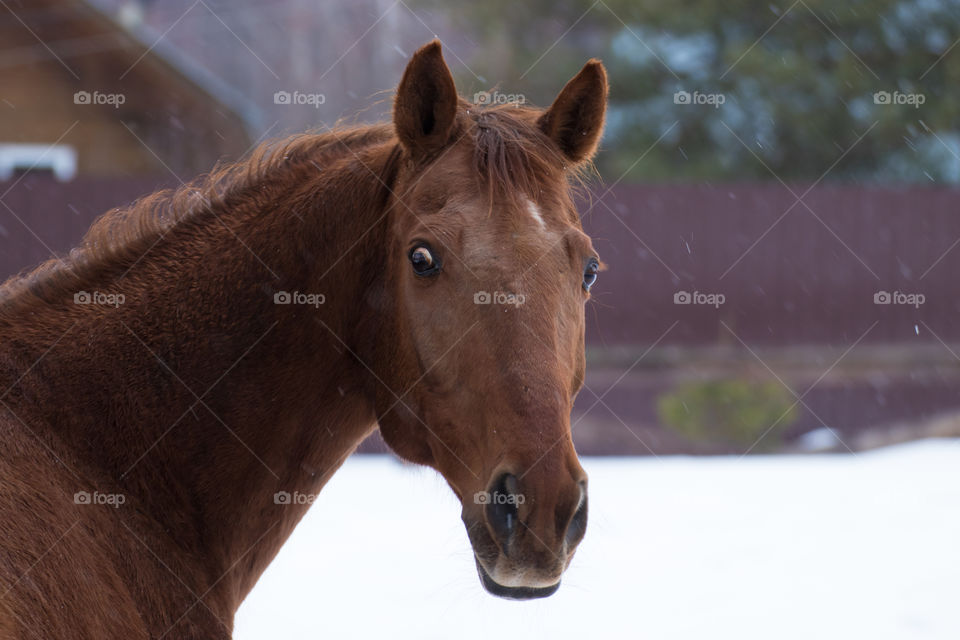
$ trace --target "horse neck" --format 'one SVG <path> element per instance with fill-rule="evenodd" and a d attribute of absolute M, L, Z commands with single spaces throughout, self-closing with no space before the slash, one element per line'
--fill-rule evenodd
<path fill-rule="evenodd" d="M 323 158 L 324 172 L 309 168 L 248 186 L 258 206 L 239 196 L 233 206 L 204 221 L 184 221 L 172 227 L 137 263 L 122 266 L 125 275 L 87 282 L 87 292 L 124 294 L 121 306 L 74 305 L 70 291 L 60 303 L 0 327 L 0 390 L 13 386 L 2 402 L 56 451 L 82 490 L 124 493 L 127 508 L 150 514 L 166 533 L 213 577 L 226 602 L 239 603 L 309 506 L 310 498 L 375 425 L 368 371 L 356 361 L 371 287 L 379 285 L 384 267 L 377 261 L 386 240 L 384 182 L 390 183 L 391 151 L 362 147 L 338 158 Z M 315 296 L 276 305 L 278 291 Z"/>

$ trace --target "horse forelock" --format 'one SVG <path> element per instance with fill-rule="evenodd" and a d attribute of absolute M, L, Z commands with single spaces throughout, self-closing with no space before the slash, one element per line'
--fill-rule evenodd
<path fill-rule="evenodd" d="M 528 200 L 537 201 L 543 189 L 562 185 L 574 192 L 582 186 L 584 177 L 589 169 L 588 165 L 574 167 L 564 159 L 560 151 L 538 126 L 538 119 L 543 113 L 541 109 L 513 103 L 490 106 L 479 106 L 462 102 L 461 109 L 469 120 L 474 148 L 474 171 L 484 183 L 484 188 L 490 201 L 506 201 L 518 210 L 528 211 Z"/>

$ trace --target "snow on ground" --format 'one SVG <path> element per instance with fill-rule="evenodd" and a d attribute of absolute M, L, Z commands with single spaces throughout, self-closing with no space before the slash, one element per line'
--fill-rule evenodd
<path fill-rule="evenodd" d="M 590 520 L 587 534 L 556 596 L 540 601 L 510 602 L 487 595 L 480 585 L 454 496 L 435 472 L 403 466 L 387 456 L 355 456 L 337 473 L 239 611 L 235 631 L 236 640 L 267 638 L 558 638 L 745 639 L 960 638 L 960 440 L 931 440 L 858 455 L 781 456 L 736 458 L 585 458 L 582 463 L 590 475 Z"/>

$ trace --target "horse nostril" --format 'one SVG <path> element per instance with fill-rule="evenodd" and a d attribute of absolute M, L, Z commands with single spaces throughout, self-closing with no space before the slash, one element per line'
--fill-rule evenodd
<path fill-rule="evenodd" d="M 503 475 L 491 485 L 485 510 L 486 517 L 504 553 L 507 554 L 507 547 L 517 528 L 518 520 L 518 481 L 516 477 L 508 473 Z"/>
<path fill-rule="evenodd" d="M 568 546 L 573 547 L 581 541 L 585 534 L 587 521 L 587 497 L 585 488 L 581 487 L 581 499 L 576 511 L 567 529 L 565 538 Z"/>

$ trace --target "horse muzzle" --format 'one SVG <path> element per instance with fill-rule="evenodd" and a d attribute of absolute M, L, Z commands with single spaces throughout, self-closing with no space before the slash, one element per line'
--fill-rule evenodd
<path fill-rule="evenodd" d="M 495 473 L 486 490 L 475 494 L 473 504 L 465 503 L 462 516 L 474 551 L 476 566 L 483 587 L 491 594 L 507 599 L 526 600 L 550 596 L 558 590 L 561 577 L 585 532 L 586 524 L 586 480 L 569 478 L 569 485 L 549 492 L 536 491 L 538 482 L 502 470 Z"/>

